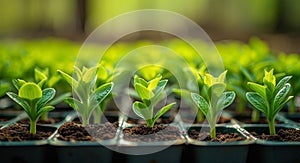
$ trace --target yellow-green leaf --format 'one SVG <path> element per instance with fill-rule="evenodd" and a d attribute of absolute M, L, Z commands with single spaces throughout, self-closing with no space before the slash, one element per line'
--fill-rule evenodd
<path fill-rule="evenodd" d="M 42 97 L 42 91 L 40 87 L 37 84 L 30 82 L 28 83 L 27 83 L 23 85 L 22 86 L 19 91 L 19 97 L 26 99 L 31 100 L 37 99 Z"/>

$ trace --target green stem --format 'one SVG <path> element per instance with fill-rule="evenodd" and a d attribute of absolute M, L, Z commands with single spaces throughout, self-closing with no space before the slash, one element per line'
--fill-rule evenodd
<path fill-rule="evenodd" d="M 268 119 L 269 129 L 270 135 L 275 135 L 276 134 L 275 125 L 275 118 L 273 118 L 270 122 Z"/>
<path fill-rule="evenodd" d="M 246 104 L 245 100 L 239 99 L 239 101 L 237 103 L 237 113 L 240 114 L 244 112 L 246 105 Z"/>
<path fill-rule="evenodd" d="M 30 133 L 32 134 L 36 134 L 36 126 L 37 120 L 30 120 Z"/>
<path fill-rule="evenodd" d="M 101 108 L 96 108 L 94 112 L 93 111 L 94 119 L 94 124 L 100 124 L 101 120 L 101 117 L 102 113 L 101 115 L 102 111 L 99 109 Z"/>
<path fill-rule="evenodd" d="M 210 129 L 210 136 L 212 139 L 216 138 L 216 127 L 215 126 L 211 126 Z"/>
<path fill-rule="evenodd" d="M 253 109 L 252 114 L 252 120 L 251 118 L 252 122 L 258 122 L 260 118 L 260 111 L 256 109 Z"/>
<path fill-rule="evenodd" d="M 288 113 L 289 112 L 290 114 L 294 114 L 296 111 L 296 107 L 295 98 L 293 98 L 290 102 Z"/>
<path fill-rule="evenodd" d="M 197 113 L 197 121 L 198 123 L 202 123 L 204 121 L 204 117 L 203 113 L 199 110 Z"/>
<path fill-rule="evenodd" d="M 48 113 L 45 113 L 41 115 L 41 119 L 44 120 L 48 120 Z"/>

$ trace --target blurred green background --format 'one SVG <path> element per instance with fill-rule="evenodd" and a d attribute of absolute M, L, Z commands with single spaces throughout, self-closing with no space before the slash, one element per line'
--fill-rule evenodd
<path fill-rule="evenodd" d="M 30 0 L 4 0 L 0 2 L 0 38 L 35 38 L 52 36 L 79 41 L 83 41 L 90 32 L 103 22 L 119 14 L 140 9 L 164 9 L 177 12 L 195 21 L 215 40 L 235 39 L 245 41 L 254 35 L 258 36 L 269 43 L 272 49 L 279 51 L 292 52 L 300 52 L 299 40 L 300 26 L 300 0 L 189 0 L 185 1 L 181 0 L 126 0 Z M 135 36 L 134 39 L 140 39 Z"/>

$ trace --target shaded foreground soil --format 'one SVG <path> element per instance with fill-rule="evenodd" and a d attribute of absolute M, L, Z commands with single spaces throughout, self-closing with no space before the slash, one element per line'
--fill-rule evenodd
<path fill-rule="evenodd" d="M 127 128 L 123 129 L 124 139 L 129 141 L 138 142 L 149 142 L 166 141 L 170 141 L 177 140 L 181 139 L 181 133 L 178 127 L 173 126 L 158 124 L 159 125 L 154 125 L 154 127 L 149 127 L 146 125 L 139 125 L 131 128 Z"/>
<path fill-rule="evenodd" d="M 58 129 L 58 134 L 59 134 L 57 138 L 61 140 L 74 142 L 77 141 L 100 141 L 104 140 L 113 139 L 115 136 L 119 125 L 118 122 L 112 123 L 108 123 L 97 125 L 89 125 L 85 127 L 82 126 L 73 122 L 68 122 L 64 124 Z"/>
<path fill-rule="evenodd" d="M 208 132 L 199 131 L 192 129 L 188 131 L 188 136 L 192 139 L 200 141 L 220 142 L 228 142 L 239 141 L 246 140 L 246 138 L 240 136 L 239 134 L 235 133 L 218 133 L 216 134 L 216 138 L 212 139 L 209 134 Z"/>
<path fill-rule="evenodd" d="M 20 141 L 37 140 L 43 140 L 48 138 L 52 133 L 53 132 L 49 132 L 37 131 L 36 134 L 30 134 L 28 126 L 24 126 L 20 124 L 15 124 L 1 130 L 0 133 L 0 141 Z"/>
<path fill-rule="evenodd" d="M 255 132 L 251 132 L 252 135 L 260 139 L 271 141 L 276 141 L 289 142 L 293 142 L 300 141 L 300 130 L 298 130 L 291 128 L 287 128 L 289 129 L 282 129 L 278 130 L 277 134 L 273 135 L 268 135 L 264 133 L 260 135 Z"/>

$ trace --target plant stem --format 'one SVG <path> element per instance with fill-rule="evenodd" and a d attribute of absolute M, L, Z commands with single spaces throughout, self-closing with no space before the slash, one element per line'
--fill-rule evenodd
<path fill-rule="evenodd" d="M 260 118 L 260 111 L 256 109 L 253 109 L 252 113 L 252 117 L 251 121 L 254 122 L 258 122 Z"/>
<path fill-rule="evenodd" d="M 48 120 L 48 113 L 45 113 L 41 115 L 41 119 L 44 120 Z"/>
<path fill-rule="evenodd" d="M 89 118 L 82 117 L 82 126 L 85 127 L 89 124 Z"/>
<path fill-rule="evenodd" d="M 270 135 L 275 135 L 276 134 L 275 125 L 275 118 L 273 118 L 270 122 L 268 119 L 269 129 Z"/>
<path fill-rule="evenodd" d="M 36 126 L 37 120 L 30 120 L 30 133 L 32 134 L 36 134 Z"/>
<path fill-rule="evenodd" d="M 94 124 L 100 124 L 101 120 L 101 116 L 102 110 L 101 112 L 100 108 L 96 108 L 93 113 L 94 117 L 93 116 L 94 120 Z"/>
<path fill-rule="evenodd" d="M 200 123 L 204 121 L 204 116 L 202 112 L 200 111 L 198 111 L 197 114 L 197 122 Z"/>
<path fill-rule="evenodd" d="M 216 127 L 215 126 L 211 126 L 210 129 L 210 136 L 212 139 L 216 138 Z"/>
<path fill-rule="evenodd" d="M 294 114 L 296 111 L 296 106 L 295 101 L 296 103 L 295 99 L 297 98 L 293 98 L 290 102 L 289 108 L 288 112 L 291 114 Z"/>
<path fill-rule="evenodd" d="M 245 100 L 239 99 L 239 101 L 237 103 L 237 113 L 240 114 L 244 112 L 246 105 L 246 104 Z"/>

